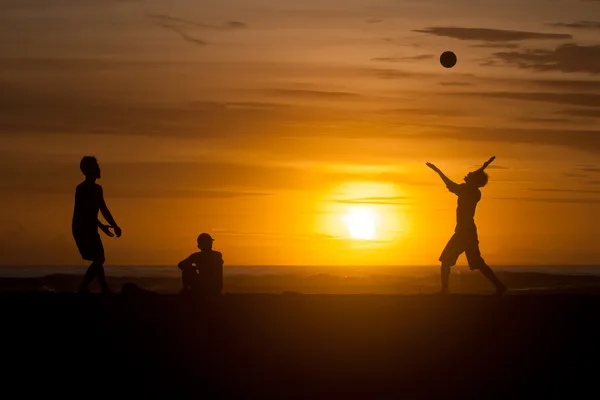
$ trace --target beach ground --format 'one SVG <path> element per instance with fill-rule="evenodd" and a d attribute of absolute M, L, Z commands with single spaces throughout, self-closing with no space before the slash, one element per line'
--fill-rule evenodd
<path fill-rule="evenodd" d="M 544 398 L 565 391 L 571 396 L 594 389 L 598 377 L 600 295 L 551 292 L 519 292 L 500 298 L 487 295 L 374 295 L 228 294 L 216 299 L 202 300 L 190 297 L 137 292 L 110 296 L 28 292 L 0 293 L 3 347 L 3 390 L 7 393 L 56 395 L 75 397 L 91 394 L 103 395 L 168 396 L 175 398 L 455 398 Z"/>

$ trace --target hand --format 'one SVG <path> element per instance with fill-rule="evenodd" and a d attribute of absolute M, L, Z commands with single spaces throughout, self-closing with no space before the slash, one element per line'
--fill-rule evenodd
<path fill-rule="evenodd" d="M 106 225 L 100 225 L 99 227 L 102 232 L 106 234 L 106 235 L 110 237 L 114 237 L 114 235 L 110 230 L 110 226 Z"/>
<path fill-rule="evenodd" d="M 434 164 L 427 162 L 426 165 L 430 168 L 436 172 L 439 172 L 438 166 L 437 168 Z"/>
<path fill-rule="evenodd" d="M 122 233 L 122 231 L 120 227 L 116 225 L 114 226 L 113 227 L 113 228 L 115 232 L 117 238 L 121 237 Z"/>

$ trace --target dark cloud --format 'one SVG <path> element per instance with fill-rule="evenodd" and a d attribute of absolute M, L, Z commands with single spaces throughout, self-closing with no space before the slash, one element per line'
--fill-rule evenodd
<path fill-rule="evenodd" d="M 518 117 L 520 118 L 516 118 L 516 121 L 526 122 L 539 123 L 577 123 L 577 121 L 573 119 L 569 118 L 562 118 L 540 117 Z"/>
<path fill-rule="evenodd" d="M 465 87 L 468 86 L 474 86 L 474 84 L 469 82 L 451 81 L 449 82 L 442 82 L 438 83 L 442 86 Z"/>
<path fill-rule="evenodd" d="M 504 200 L 535 202 L 549 203 L 566 204 L 600 204 L 600 199 L 588 198 L 548 198 L 526 197 L 495 197 L 493 199 Z"/>
<path fill-rule="evenodd" d="M 558 114 L 573 116 L 577 117 L 596 118 L 600 118 L 600 109 L 588 108 L 583 108 L 579 109 L 567 109 L 555 112 Z"/>
<path fill-rule="evenodd" d="M 595 91 L 600 90 L 600 80 L 580 80 L 558 79 L 538 79 L 525 82 L 521 81 L 520 83 L 527 83 L 529 82 L 537 86 L 550 88 L 555 89 L 563 89 L 566 91 L 570 90 L 581 91 Z"/>
<path fill-rule="evenodd" d="M 147 16 L 159 26 L 175 33 L 181 37 L 184 40 L 193 44 L 202 46 L 208 44 L 205 40 L 198 38 L 189 32 L 189 28 L 196 28 L 223 31 L 246 28 L 246 24 L 238 21 L 229 21 L 221 25 L 214 25 L 196 22 L 176 17 L 171 16 L 167 14 L 148 14 Z"/>
<path fill-rule="evenodd" d="M 371 61 L 382 62 L 387 62 L 394 63 L 398 62 L 415 61 L 432 59 L 436 56 L 432 54 L 421 54 L 423 55 L 409 56 L 387 57 L 380 57 L 372 58 Z"/>
<path fill-rule="evenodd" d="M 304 99 L 341 99 L 356 98 L 361 96 L 356 93 L 347 92 L 327 91 L 314 90 L 292 89 L 267 89 L 263 92 L 270 95 L 289 97 Z"/>
<path fill-rule="evenodd" d="M 245 197 L 262 197 L 271 195 L 280 190 L 323 190 L 344 181 L 359 179 L 400 182 L 411 185 L 411 177 L 403 174 L 388 174 L 344 172 L 329 172 L 316 168 L 258 164 L 247 164 L 227 162 L 106 162 L 100 159 L 104 180 L 103 187 L 108 198 L 176 198 L 221 199 Z M 66 161 L 64 157 L 59 160 L 40 160 L 13 156 L 0 159 L 0 196 L 36 195 L 40 194 L 72 196 L 75 186 L 83 179 L 78 167 L 79 159 L 74 156 Z M 368 198 L 371 202 L 398 201 L 402 198 Z"/>
<path fill-rule="evenodd" d="M 590 173 L 600 173 L 600 167 L 586 166 L 576 168 L 577 172 L 578 171 Z"/>
<path fill-rule="evenodd" d="M 239 21 L 228 21 L 220 25 L 206 24 L 171 16 L 167 14 L 149 14 L 146 16 L 158 24 L 162 26 L 171 26 L 182 25 L 200 28 L 204 29 L 217 30 L 233 30 L 246 28 L 248 26 L 244 23 Z"/>
<path fill-rule="evenodd" d="M 203 40 L 193 36 L 190 34 L 183 28 L 177 26 L 165 24 L 164 24 L 160 26 L 175 33 L 180 36 L 183 40 L 193 44 L 203 46 L 207 44 L 207 42 Z"/>
<path fill-rule="evenodd" d="M 168 135 L 174 137 L 218 138 L 256 134 L 267 135 L 272 134 L 283 125 L 299 120 L 299 116 L 295 108 L 284 104 L 270 103 L 232 103 L 203 102 L 183 103 L 163 102 L 159 99 L 151 99 L 144 101 L 137 96 L 130 98 L 123 96 L 104 96 L 91 90 L 82 91 L 77 88 L 64 88 L 54 91 L 50 88 L 21 88 L 15 85 L 8 85 L 3 88 L 3 95 L 0 99 L 0 135 L 18 135 L 24 133 L 41 133 L 45 134 L 58 133 L 83 134 L 93 133 L 106 134 Z"/>
<path fill-rule="evenodd" d="M 563 104 L 592 107 L 600 107 L 600 94 L 592 93 L 556 93 L 534 92 L 466 92 L 462 93 L 458 92 L 451 95 L 456 96 L 467 96 L 474 97 L 504 99 L 528 101 L 543 102 L 558 104 Z"/>
<path fill-rule="evenodd" d="M 390 80 L 423 77 L 431 77 L 431 74 L 400 70 L 392 69 L 386 69 L 375 68 L 371 69 L 363 69 L 364 74 L 371 75 L 376 77 L 380 79 L 388 79 Z"/>
<path fill-rule="evenodd" d="M 506 42 L 530 40 L 545 40 L 572 39 L 571 35 L 567 34 L 545 33 L 497 29 L 477 28 L 449 27 L 429 27 L 424 29 L 414 30 L 414 32 L 424 33 L 435 36 L 448 37 L 461 40 L 470 41 L 499 42 Z"/>
<path fill-rule="evenodd" d="M 531 189 L 527 189 L 528 191 L 539 192 L 561 193 L 578 193 L 595 194 L 600 193 L 600 190 L 588 189 L 566 189 L 546 188 L 535 188 Z"/>
<path fill-rule="evenodd" d="M 538 71 L 557 71 L 573 73 L 578 72 L 596 74 L 600 73 L 600 45 L 587 46 L 574 44 L 564 44 L 552 50 L 542 49 L 532 49 L 520 51 L 506 52 L 500 52 L 493 54 L 492 58 L 487 61 L 493 62 L 498 61 L 508 65 L 512 65 L 524 69 L 530 69 Z"/>
<path fill-rule="evenodd" d="M 546 24 L 549 26 L 562 28 L 581 29 L 600 30 L 600 21 L 587 21 L 579 21 L 567 23 L 559 22 Z"/>
<path fill-rule="evenodd" d="M 487 127 L 445 126 L 442 131 L 419 135 L 420 138 L 424 138 L 432 140 L 445 139 L 450 139 L 462 141 L 481 142 L 498 142 L 517 143 L 559 146 L 589 152 L 595 154 L 600 153 L 600 130 L 555 129 L 547 128 L 493 128 Z M 408 135 L 402 137 L 410 138 Z"/>
<path fill-rule="evenodd" d="M 433 116 L 437 117 L 441 116 L 446 117 L 459 117 L 471 115 L 467 111 L 463 109 L 459 110 L 447 108 L 444 108 L 435 109 L 433 108 L 406 108 L 388 109 L 380 111 L 380 113 L 385 115 L 406 117 L 415 116 Z"/>
<path fill-rule="evenodd" d="M 481 44 L 472 45 L 469 47 L 478 48 L 490 48 L 494 49 L 495 48 L 516 49 L 520 47 L 520 45 L 515 43 L 485 43 Z"/>
<path fill-rule="evenodd" d="M 292 106 L 291 105 L 278 103 L 258 102 L 228 102 L 223 104 L 228 108 L 257 109 L 286 109 Z"/>

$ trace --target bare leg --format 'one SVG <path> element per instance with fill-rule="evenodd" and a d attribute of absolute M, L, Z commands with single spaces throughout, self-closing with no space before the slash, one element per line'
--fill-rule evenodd
<path fill-rule="evenodd" d="M 100 284 L 102 292 L 107 293 L 111 292 L 110 291 L 106 279 L 105 271 L 103 265 L 103 263 L 99 262 L 97 263 L 96 264 L 96 275 Z"/>
<path fill-rule="evenodd" d="M 441 284 L 442 288 L 441 289 L 441 293 L 446 294 L 448 291 L 449 281 L 451 268 L 449 265 L 443 264 L 442 263 L 441 270 Z"/>
<path fill-rule="evenodd" d="M 92 262 L 88 268 L 86 272 L 83 280 L 79 288 L 79 292 L 82 293 L 87 292 L 88 290 L 89 285 L 92 281 L 95 275 L 96 271 L 96 266 L 95 262 Z"/>
<path fill-rule="evenodd" d="M 495 274 L 491 268 L 486 264 L 483 265 L 483 266 L 479 268 L 483 275 L 494 285 L 496 289 L 496 293 L 500 295 L 504 293 L 507 289 L 507 288 L 499 279 Z"/>

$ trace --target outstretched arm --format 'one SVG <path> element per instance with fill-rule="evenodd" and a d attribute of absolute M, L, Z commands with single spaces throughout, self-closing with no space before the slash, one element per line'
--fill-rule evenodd
<path fill-rule="evenodd" d="M 446 185 L 451 192 L 456 193 L 459 187 L 459 185 L 446 176 L 438 167 L 433 164 L 428 162 L 426 165 L 437 173 Z"/>
<path fill-rule="evenodd" d="M 482 167 L 477 170 L 478 171 L 483 171 L 495 160 L 495 156 L 492 156 L 489 160 L 484 163 Z"/>
<path fill-rule="evenodd" d="M 109 224 L 110 226 L 114 228 L 116 236 L 120 237 L 122 233 L 121 229 L 115 221 L 106 204 L 104 198 L 102 189 L 100 189 L 101 200 L 100 205 L 100 210 L 103 216 Z"/>

